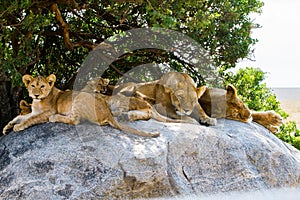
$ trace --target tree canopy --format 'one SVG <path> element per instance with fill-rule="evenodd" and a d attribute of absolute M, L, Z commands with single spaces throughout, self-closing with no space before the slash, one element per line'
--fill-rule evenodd
<path fill-rule="evenodd" d="M 71 86 L 78 70 L 91 50 L 108 38 L 136 28 L 158 27 L 177 31 L 193 39 L 206 50 L 220 72 L 229 68 L 235 67 L 236 62 L 251 55 L 253 45 L 256 43 L 256 39 L 251 37 L 251 29 L 258 27 L 249 16 L 253 13 L 260 13 L 263 3 L 258 0 L 172 0 L 165 1 L 159 0 L 81 0 L 0 0 L 0 52 L 2 59 L 0 59 L 0 81 L 10 83 L 5 85 L 7 91 L 2 91 L 2 105 L 13 101 L 17 102 L 22 93 L 18 90 L 7 89 L 16 87 L 21 85 L 21 76 L 25 74 L 41 75 L 56 74 L 59 81 L 58 86 L 64 89 Z M 106 75 L 112 77 L 122 74 L 138 65 L 150 63 L 166 63 L 178 70 L 185 68 L 193 69 L 194 65 L 174 54 L 155 49 L 141 49 L 124 55 L 110 66 Z M 7 113 L 2 110 L 0 115 L 8 117 Z M 13 108 L 18 106 L 13 104 Z"/>
<path fill-rule="evenodd" d="M 21 75 L 26 73 L 41 74 L 57 73 L 58 79 L 67 83 L 73 76 L 91 50 L 106 39 L 112 36 L 134 28 L 149 27 L 160 27 L 175 30 L 183 33 L 192 38 L 210 53 L 217 66 L 225 69 L 234 67 L 237 60 L 250 56 L 252 45 L 257 41 L 250 36 L 251 29 L 258 26 L 251 21 L 250 14 L 260 12 L 263 4 L 257 0 L 198 0 L 183 0 L 160 1 L 149 0 L 145 1 L 139 0 L 86 0 L 82 1 L 66 0 L 4 0 L 0 2 L 1 30 L 0 37 L 1 41 L 0 46 L 2 57 L 0 65 L 10 80 L 17 84 Z M 133 54 L 127 55 L 132 57 L 131 62 L 126 63 L 122 62 L 122 72 L 135 66 L 135 62 L 141 63 L 158 62 L 170 62 L 177 59 L 181 65 L 180 58 L 175 58 L 167 54 L 158 55 L 155 51 L 141 53 L 137 51 Z"/>

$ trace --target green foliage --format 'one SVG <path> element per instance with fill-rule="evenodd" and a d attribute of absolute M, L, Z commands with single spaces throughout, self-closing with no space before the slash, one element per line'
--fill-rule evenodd
<path fill-rule="evenodd" d="M 240 97 L 243 101 L 249 108 L 254 110 L 259 111 L 273 110 L 278 113 L 284 118 L 288 118 L 288 113 L 284 112 L 280 106 L 280 102 L 276 99 L 276 95 L 272 91 L 270 88 L 268 88 L 264 82 L 266 73 L 258 68 L 252 68 L 248 67 L 244 69 L 240 69 L 234 74 L 230 72 L 226 74 L 226 84 L 230 83 L 234 85 L 237 89 Z M 277 137 L 286 142 L 294 146 L 300 150 L 300 130 L 297 129 L 295 122 L 291 121 L 287 122 L 280 127 L 280 132 L 276 134 Z"/>
<path fill-rule="evenodd" d="M 0 37 L 0 50 L 1 54 L 0 67 L 15 85 L 19 85 L 21 75 L 27 73 L 47 75 L 55 72 L 62 84 L 66 84 L 72 78 L 92 48 L 110 37 L 135 28 L 148 27 L 160 27 L 175 30 L 183 33 L 194 39 L 204 48 L 209 51 L 217 66 L 223 69 L 234 67 L 237 60 L 248 56 L 251 51 L 251 46 L 257 41 L 250 36 L 250 29 L 259 26 L 253 23 L 248 15 L 261 12 L 262 2 L 258 0 L 245 1 L 235 0 L 202 0 L 196 1 L 192 0 L 156 1 L 152 0 L 144 1 L 91 0 L 79 1 L 52 0 L 48 1 L 22 0 L 2 0 L 0 4 L 0 24 L 1 28 Z M 148 54 L 144 57 L 136 59 L 135 55 L 143 55 L 138 51 L 123 57 L 122 64 L 114 64 L 122 73 L 138 64 L 143 64 L 151 62 L 158 63 L 165 62 L 170 65 L 178 63 L 184 67 L 195 68 L 196 66 L 182 62 L 182 58 L 169 54 L 159 55 L 152 53 Z M 61 19 L 66 25 L 62 24 L 52 6 L 58 4 Z M 112 70 L 111 77 L 119 75 Z M 133 56 L 128 63 L 124 62 L 131 56 Z M 68 33 L 69 38 L 64 36 Z"/>
<path fill-rule="evenodd" d="M 217 0 L 201 0 L 197 1 L 191 0 L 176 0 L 169 3 L 162 1 L 151 1 L 153 4 L 145 6 L 149 15 L 146 15 L 147 21 L 152 23 L 153 25 L 181 31 L 193 38 L 209 51 L 218 66 L 222 66 L 226 69 L 234 67 L 238 58 L 246 58 L 250 52 L 250 46 L 256 43 L 256 40 L 250 37 L 250 30 L 255 27 L 259 27 L 259 25 L 252 23 L 249 14 L 254 12 L 259 13 L 263 3 L 255 0 L 254 1 L 226 0 L 221 1 Z"/>
<path fill-rule="evenodd" d="M 292 145 L 298 149 L 300 150 L 300 131 L 298 128 L 297 130 L 296 122 L 292 121 L 290 121 L 284 124 L 280 127 L 280 131 L 277 135 L 280 139 Z"/>

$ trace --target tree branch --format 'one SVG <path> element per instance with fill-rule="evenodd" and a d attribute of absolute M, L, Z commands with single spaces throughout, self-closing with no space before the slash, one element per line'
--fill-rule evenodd
<path fill-rule="evenodd" d="M 61 26 L 63 30 L 63 34 L 64 42 L 66 46 L 69 50 L 72 50 L 73 48 L 73 44 L 71 43 L 69 33 L 70 25 L 66 23 L 63 19 L 60 11 L 58 7 L 57 3 L 53 3 L 55 4 L 52 4 L 51 8 L 54 13 L 55 13 L 56 19 L 57 20 L 59 25 Z"/>

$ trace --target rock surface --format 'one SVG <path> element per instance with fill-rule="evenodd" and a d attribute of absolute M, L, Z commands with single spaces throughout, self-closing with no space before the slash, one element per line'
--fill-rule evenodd
<path fill-rule="evenodd" d="M 173 196 L 178 195 L 266 189 L 278 187 L 291 187 L 300 185 L 300 155 L 299 151 L 277 139 L 274 135 L 262 127 L 252 123 L 244 123 L 227 120 L 219 120 L 217 126 L 210 127 L 182 124 L 162 123 L 152 120 L 129 123 L 129 125 L 150 131 L 161 131 L 161 136 L 157 138 L 143 138 L 127 134 L 107 126 L 97 126 L 89 124 L 82 124 L 76 127 L 64 124 L 52 124 L 48 123 L 32 127 L 20 133 L 12 133 L 0 138 L 0 199 L 111 199 L 120 198 L 124 199 L 154 197 Z"/>

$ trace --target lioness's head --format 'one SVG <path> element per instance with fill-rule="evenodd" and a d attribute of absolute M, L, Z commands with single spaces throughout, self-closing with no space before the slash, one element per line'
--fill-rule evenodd
<path fill-rule="evenodd" d="M 53 87 L 56 80 L 56 76 L 53 74 L 52 74 L 47 77 L 46 78 L 41 76 L 35 77 L 30 76 L 32 75 L 24 75 L 22 79 L 29 93 L 29 96 L 34 100 L 41 100 L 47 97 L 52 90 Z"/>
<path fill-rule="evenodd" d="M 105 78 L 101 78 L 102 77 L 98 78 L 95 78 L 87 82 L 87 87 L 83 88 L 85 89 L 84 91 L 88 92 L 101 93 L 103 94 L 107 92 L 107 88 L 109 84 L 110 80 Z M 90 91 L 87 91 L 88 90 Z"/>
<path fill-rule="evenodd" d="M 176 91 L 170 90 L 169 92 L 171 100 L 171 102 L 176 112 L 176 114 L 182 116 L 191 114 L 194 108 L 198 102 L 199 96 L 197 88 L 196 88 L 192 85 L 186 85 L 186 83 L 182 82 L 178 84 L 180 86 L 179 87 Z"/>
<path fill-rule="evenodd" d="M 230 85 L 227 86 L 226 101 L 226 118 L 240 121 L 247 122 L 251 117 L 251 112 L 243 102 L 242 100 L 238 98 L 236 89 L 234 86 Z"/>
<path fill-rule="evenodd" d="M 164 93 L 169 94 L 170 99 L 165 99 L 165 101 L 172 101 L 169 103 L 171 103 L 175 110 L 176 114 L 182 116 L 186 115 L 190 115 L 193 111 L 193 110 L 198 103 L 199 94 L 194 81 L 190 76 L 184 73 L 176 72 L 168 72 L 161 77 L 158 83 L 160 84 L 163 89 L 164 87 Z"/>
<path fill-rule="evenodd" d="M 237 95 L 237 91 L 235 87 L 231 85 L 228 85 L 226 90 L 214 88 L 207 89 L 204 94 L 203 94 L 199 100 L 199 102 L 202 107 L 205 111 L 206 113 L 212 117 L 219 118 L 224 118 L 231 119 L 239 121 L 246 122 L 251 118 L 251 114 L 249 109 L 247 107 Z"/>

